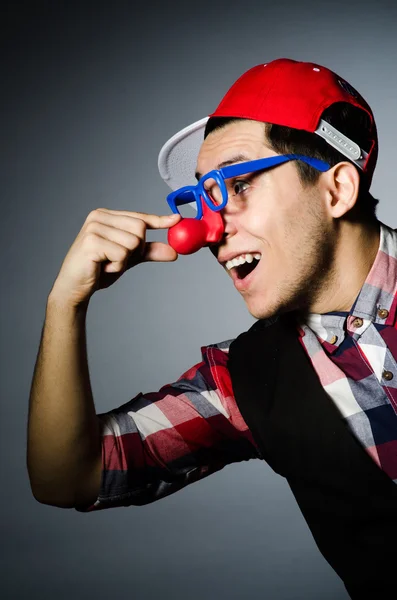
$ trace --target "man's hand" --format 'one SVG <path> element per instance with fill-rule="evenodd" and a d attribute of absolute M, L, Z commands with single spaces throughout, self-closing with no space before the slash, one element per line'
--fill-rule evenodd
<path fill-rule="evenodd" d="M 178 257 L 177 253 L 170 245 L 160 242 L 146 242 L 146 229 L 167 229 L 179 222 L 180 215 L 161 216 L 136 212 L 122 211 L 99 208 L 90 213 L 65 258 L 50 295 L 71 306 L 86 304 L 95 291 L 109 287 L 118 280 L 125 271 L 140 263 L 148 261 L 164 262 L 175 261 Z"/>

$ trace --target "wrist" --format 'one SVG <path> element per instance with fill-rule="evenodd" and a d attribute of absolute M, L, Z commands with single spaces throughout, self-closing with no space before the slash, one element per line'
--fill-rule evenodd
<path fill-rule="evenodd" d="M 85 301 L 86 302 L 77 303 L 72 300 L 59 292 L 60 291 L 52 290 L 48 296 L 47 301 L 47 310 L 74 315 L 85 315 L 88 308 L 89 300 Z"/>

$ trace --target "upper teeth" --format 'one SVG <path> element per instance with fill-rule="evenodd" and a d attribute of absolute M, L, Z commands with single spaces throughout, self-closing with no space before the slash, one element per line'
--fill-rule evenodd
<path fill-rule="evenodd" d="M 229 271 L 232 267 L 235 267 L 244 264 L 245 262 L 252 263 L 255 257 L 255 259 L 260 261 L 261 255 L 260 253 L 254 254 L 247 253 L 236 257 L 233 259 L 226 262 L 226 267 Z"/>

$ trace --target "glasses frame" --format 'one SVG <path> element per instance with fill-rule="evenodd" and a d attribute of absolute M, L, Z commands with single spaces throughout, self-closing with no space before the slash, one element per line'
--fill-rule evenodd
<path fill-rule="evenodd" d="M 271 168 L 293 160 L 300 160 L 311 166 L 321 172 L 325 172 L 331 168 L 329 164 L 319 159 L 296 154 L 287 154 L 247 161 L 217 169 L 211 171 L 201 177 L 196 185 L 191 185 L 182 187 L 168 194 L 167 199 L 168 204 L 173 213 L 180 214 L 177 206 L 189 204 L 193 204 L 192 195 L 196 203 L 197 209 L 197 215 L 193 218 L 201 219 L 203 215 L 202 203 L 199 198 L 203 198 L 209 209 L 215 212 L 222 210 L 226 205 L 229 197 L 226 186 L 225 180 L 230 178 Z M 213 203 L 204 185 L 208 179 L 213 179 L 218 184 L 222 194 L 222 201 L 219 205 Z M 182 196 L 186 196 L 185 200 Z"/>

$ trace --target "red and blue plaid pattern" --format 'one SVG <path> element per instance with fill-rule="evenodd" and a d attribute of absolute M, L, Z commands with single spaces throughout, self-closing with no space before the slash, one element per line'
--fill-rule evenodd
<path fill-rule="evenodd" d="M 183 374 L 176 382 L 164 386 L 156 393 L 141 394 L 118 408 L 98 415 L 102 427 L 103 471 L 98 499 L 92 506 L 75 508 L 82 513 L 113 507 L 147 504 L 170 494 L 221 469 L 228 464 L 261 457 L 253 438 L 236 405 L 227 364 L 229 347 L 233 339 L 201 348 L 202 361 Z M 324 388 L 347 422 L 352 432 L 377 464 L 397 483 L 397 367 L 395 358 L 397 354 L 396 308 L 397 304 L 397 232 L 380 223 L 380 246 L 374 263 L 350 313 L 312 314 L 299 328 L 302 344 L 308 354 Z"/>

